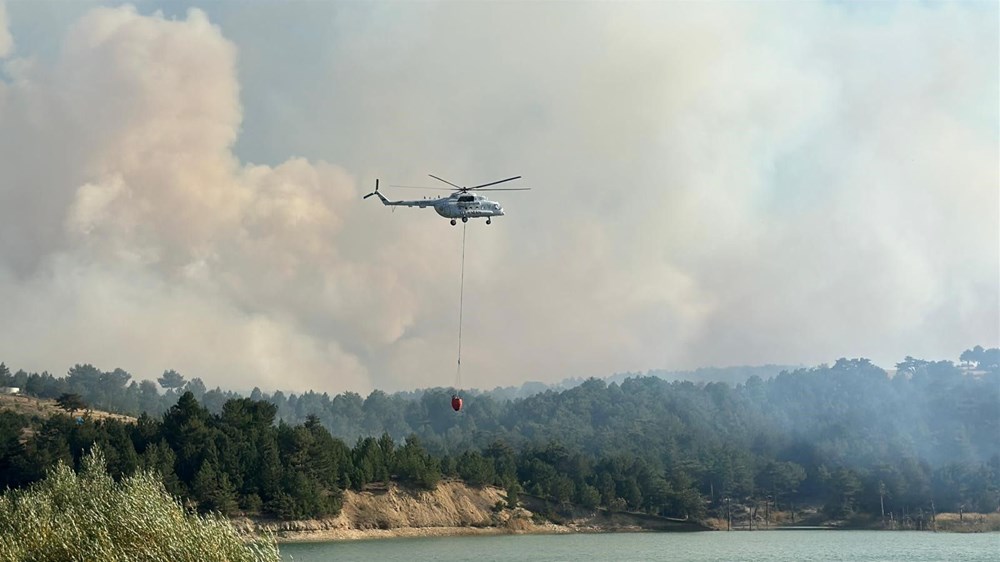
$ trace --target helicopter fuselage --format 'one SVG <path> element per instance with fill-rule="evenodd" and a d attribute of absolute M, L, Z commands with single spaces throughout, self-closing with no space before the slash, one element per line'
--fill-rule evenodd
<path fill-rule="evenodd" d="M 459 218 L 465 223 L 471 218 L 486 218 L 486 223 L 490 225 L 492 217 L 504 216 L 504 210 L 500 204 L 481 195 L 473 190 L 487 188 L 483 191 L 523 191 L 531 188 L 496 188 L 492 186 L 521 178 L 517 176 L 471 187 L 462 187 L 432 175 L 430 176 L 455 187 L 455 191 L 447 197 L 437 198 L 426 198 L 418 200 L 388 200 L 379 190 L 377 178 L 374 192 L 364 195 L 364 199 L 373 196 L 377 196 L 385 206 L 402 206 L 422 208 L 432 207 L 440 216 L 450 219 L 450 223 L 454 226 Z"/>
<path fill-rule="evenodd" d="M 432 207 L 440 216 L 450 219 L 453 225 L 460 219 L 464 222 L 471 218 L 486 218 L 488 225 L 491 221 L 491 217 L 504 216 L 504 210 L 498 202 L 490 200 L 478 194 L 458 193 L 442 198 L 433 198 L 417 200 L 410 200 L 392 201 L 385 198 L 381 193 L 375 192 L 386 206 L 405 206 L 421 208 Z"/>
<path fill-rule="evenodd" d="M 440 216 L 451 219 L 476 218 L 499 216 L 504 216 L 504 211 L 499 203 L 478 195 L 464 194 L 438 199 L 434 204 L 434 209 Z"/>

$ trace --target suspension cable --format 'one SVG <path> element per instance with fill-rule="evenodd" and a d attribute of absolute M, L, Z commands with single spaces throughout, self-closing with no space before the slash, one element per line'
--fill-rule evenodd
<path fill-rule="evenodd" d="M 455 385 L 456 392 L 461 389 L 461 362 L 462 340 L 462 329 L 464 301 L 464 268 L 465 260 L 466 230 L 467 224 L 463 223 L 462 253 L 461 264 L 460 299 L 459 315 L 457 366 Z"/>

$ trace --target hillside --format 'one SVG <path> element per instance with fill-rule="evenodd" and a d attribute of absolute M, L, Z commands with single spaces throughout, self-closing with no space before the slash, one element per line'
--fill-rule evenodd
<path fill-rule="evenodd" d="M 278 518 L 285 521 L 320 520 L 339 516 L 350 493 L 374 493 L 391 482 L 426 490 L 457 478 L 473 486 L 495 486 L 523 497 L 535 496 L 558 506 L 581 505 L 595 513 L 630 512 L 681 520 L 719 518 L 731 508 L 759 514 L 791 506 L 816 508 L 827 521 L 847 521 L 863 516 L 902 522 L 924 512 L 996 512 L 1000 477 L 1000 409 L 1000 367 L 977 364 L 977 376 L 949 361 L 905 359 L 892 377 L 866 359 L 841 359 L 830 365 L 784 372 L 766 381 L 755 375 L 742 384 L 670 382 L 654 377 L 629 378 L 618 384 L 592 379 L 570 389 L 502 403 L 470 393 L 460 414 L 449 408 L 450 389 L 432 389 L 411 400 L 374 391 L 366 399 L 354 393 L 255 396 L 227 400 L 215 411 L 206 392 L 199 401 L 195 386 L 167 380 L 162 397 L 149 385 L 126 384 L 127 374 L 76 366 L 65 379 L 16 373 L 1 382 L 49 397 L 65 390 L 80 394 L 89 404 L 143 403 L 143 396 L 176 399 L 166 411 L 129 424 L 116 419 L 78 423 L 65 416 L 33 417 L 4 412 L 0 420 L 0 486 L 22 487 L 40 479 L 58 460 L 77 462 L 95 442 L 107 450 L 112 475 L 128 475 L 141 468 L 159 471 L 169 491 L 200 510 Z M 412 525 L 384 513 L 384 526 L 356 522 L 347 506 L 345 530 Z M 488 525 L 480 517 L 437 522 L 433 525 Z M 559 509 L 543 506 L 541 515 L 560 517 Z M 24 405 L 40 407 L 44 402 L 16 398 Z"/>
<path fill-rule="evenodd" d="M 55 400 L 17 395 L 0 394 L 0 411 L 11 411 L 17 414 L 31 417 L 46 418 L 56 415 L 69 415 L 57 405 Z M 75 415 L 94 420 L 115 419 L 132 424 L 136 421 L 135 417 L 92 409 L 76 411 Z"/>
<path fill-rule="evenodd" d="M 479 534 L 508 534 L 630 531 L 653 530 L 704 530 L 709 529 L 695 522 L 681 522 L 640 514 L 617 513 L 609 516 L 601 511 L 576 509 L 562 510 L 563 516 L 554 516 L 551 504 L 537 498 L 526 497 L 521 504 L 534 508 L 535 513 L 524 507 L 508 508 L 505 491 L 494 486 L 472 487 L 458 480 L 441 481 L 433 491 L 417 490 L 395 484 L 384 487 L 370 487 L 363 492 L 345 491 L 341 513 L 334 517 L 300 521 L 284 521 L 261 519 L 236 519 L 236 524 L 246 530 L 258 532 L 274 532 L 281 541 L 301 541 Z M 560 522 L 554 524 L 549 517 Z"/>
<path fill-rule="evenodd" d="M 471 486 L 456 478 L 446 478 L 437 482 L 432 491 L 395 481 L 364 483 L 361 490 L 349 489 L 338 491 L 340 508 L 336 515 L 311 519 L 283 520 L 263 517 L 234 519 L 238 526 L 254 532 L 274 532 L 283 540 L 319 540 L 415 536 L 516 533 L 602 532 L 620 530 L 702 530 L 707 528 L 697 523 L 678 521 L 647 514 L 617 513 L 609 515 L 605 509 L 586 509 L 525 494 L 519 507 L 509 509 L 506 491 L 493 485 Z M 30 446 L 40 444 L 37 428 L 66 426 L 81 430 L 70 447 L 76 457 L 89 447 L 95 437 L 92 431 L 105 426 L 105 422 L 123 422 L 137 431 L 135 418 L 93 410 L 79 413 L 86 423 L 78 426 L 66 420 L 64 411 L 52 400 L 0 395 L 0 412 L 11 412 L 37 421 L 21 430 L 21 439 Z M 413 448 L 408 444 L 394 453 L 392 444 L 382 441 L 378 447 L 401 458 Z M 210 494 L 213 502 L 205 506 L 214 509 L 223 508 L 216 492 Z M 161 466 L 170 483 L 172 469 Z M 119 458 L 113 446 L 106 449 L 113 458 Z M 301 511 L 283 511 L 286 518 Z M 328 453 L 338 448 L 334 445 L 324 448 Z M 289 450 L 288 459 L 300 456 Z M 375 442 L 367 440 L 362 449 Z M 147 461 L 140 464 L 147 466 L 155 464 Z M 243 405 L 253 408 L 249 400 Z"/>

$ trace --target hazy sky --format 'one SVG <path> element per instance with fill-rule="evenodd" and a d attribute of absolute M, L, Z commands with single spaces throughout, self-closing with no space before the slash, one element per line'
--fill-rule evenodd
<path fill-rule="evenodd" d="M 1000 152 L 998 3 L 360 2 L 207 3 L 191 10 L 185 3 L 0 2 L 0 359 L 13 368 L 61 373 L 76 362 L 127 370 L 138 378 L 154 378 L 168 368 L 222 387 L 362 392 L 448 385 L 454 382 L 462 231 L 429 210 L 390 210 L 362 197 L 378 177 L 387 183 L 428 184 L 428 172 L 468 185 L 520 174 L 533 192 L 496 193 L 508 216 L 468 224 L 463 365 L 464 385 L 479 388 L 639 370 L 773 363 L 815 364 L 860 355 L 888 367 L 906 355 L 952 359 L 972 345 L 1000 346 Z"/>

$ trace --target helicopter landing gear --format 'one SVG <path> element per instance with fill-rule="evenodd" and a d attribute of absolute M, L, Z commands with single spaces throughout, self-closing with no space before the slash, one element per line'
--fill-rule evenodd
<path fill-rule="evenodd" d="M 491 223 L 491 219 L 489 218 L 487 218 L 486 223 L 488 225 L 492 224 Z"/>
<path fill-rule="evenodd" d="M 462 222 L 464 223 L 468 222 L 468 217 L 462 217 Z"/>
<path fill-rule="evenodd" d="M 455 219 L 451 219 L 450 222 L 451 225 L 454 226 L 456 225 L 456 221 Z"/>

